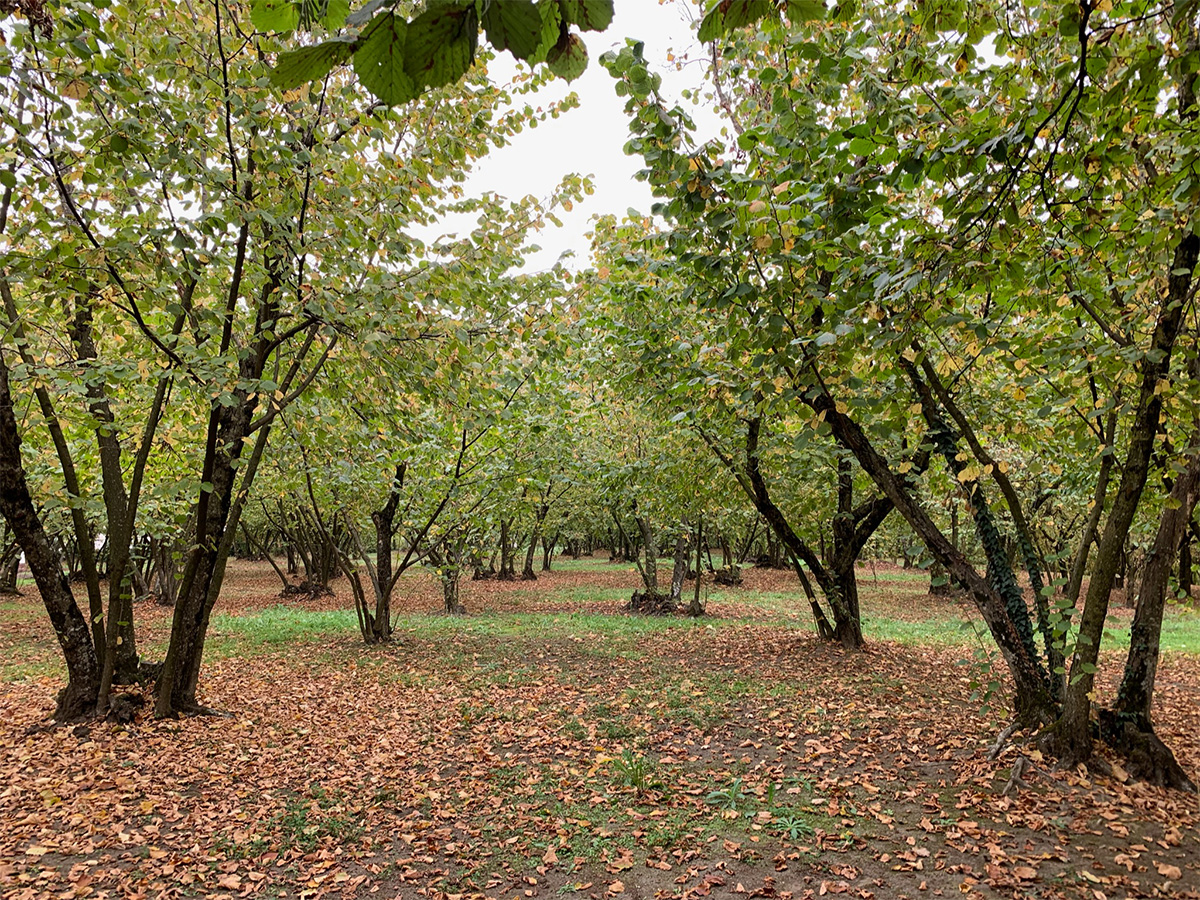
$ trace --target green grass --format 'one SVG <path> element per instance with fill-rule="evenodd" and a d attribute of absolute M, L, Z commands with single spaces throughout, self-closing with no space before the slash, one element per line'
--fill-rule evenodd
<path fill-rule="evenodd" d="M 1161 650 L 1196 654 L 1200 654 L 1200 611 L 1175 607 L 1165 610 L 1162 628 Z M 1113 625 L 1114 620 L 1110 618 L 1109 626 L 1105 628 L 1103 647 L 1128 649 L 1130 641 L 1130 631 L 1128 626 L 1123 620 L 1120 625 Z"/>
<path fill-rule="evenodd" d="M 936 647 L 971 646 L 977 643 L 976 632 L 967 621 L 960 618 L 934 618 L 918 621 L 910 621 L 886 618 L 864 616 L 863 625 L 864 637 L 868 640 L 892 641 L 911 646 L 932 646 Z M 990 640 L 985 633 L 985 640 Z M 986 630 L 981 624 L 980 629 Z"/>
<path fill-rule="evenodd" d="M 205 651 L 224 657 L 241 653 L 259 653 L 297 643 L 312 643 L 338 633 L 357 633 L 357 619 L 353 610 L 313 611 L 293 608 L 280 605 L 262 610 L 250 615 L 217 615 L 212 618 Z"/>
<path fill-rule="evenodd" d="M 577 560 L 566 557 L 556 556 L 552 562 L 552 571 L 577 572 L 599 572 L 627 570 L 633 572 L 637 571 L 633 563 L 616 563 L 610 562 L 606 551 L 602 551 L 591 557 L 584 556 Z"/>
<path fill-rule="evenodd" d="M 13 660 L 0 663 L 0 682 L 22 681 L 28 679 L 39 679 L 45 677 L 61 677 L 65 675 L 65 667 L 60 656 L 57 655 L 49 659 Z"/>

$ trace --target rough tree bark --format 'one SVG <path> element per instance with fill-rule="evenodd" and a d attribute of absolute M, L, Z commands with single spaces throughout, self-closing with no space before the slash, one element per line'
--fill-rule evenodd
<path fill-rule="evenodd" d="M 1200 484 L 1200 458 L 1193 457 L 1186 470 L 1175 480 L 1162 513 L 1155 539 L 1144 564 L 1138 602 L 1130 634 L 1130 645 L 1123 677 L 1114 709 L 1101 711 L 1101 731 L 1106 741 L 1128 759 L 1130 775 L 1154 784 L 1194 792 L 1196 788 L 1170 750 L 1155 734 L 1151 718 L 1152 704 L 1159 654 L 1162 620 L 1175 550 L 1186 530 L 1197 499 L 1197 489 Z M 1199 431 L 1193 438 L 1193 446 L 1200 440 Z"/>
<path fill-rule="evenodd" d="M 1091 575 L 1059 721 L 1047 744 L 1066 766 L 1088 761 L 1092 753 L 1091 698 L 1102 633 L 1120 554 L 1138 506 L 1148 474 L 1162 407 L 1159 383 L 1168 377 L 1173 351 L 1183 323 L 1193 275 L 1200 253 L 1200 238 L 1189 230 L 1175 245 L 1168 284 L 1148 352 L 1137 362 L 1141 381 L 1138 404 L 1129 433 L 1128 447 L 1119 485 L 1099 544 L 1095 569 Z"/>
<path fill-rule="evenodd" d="M 73 596 L 59 555 L 43 526 L 30 494 L 20 454 L 21 442 L 14 413 L 7 365 L 0 352 L 0 511 L 22 549 L 43 601 L 67 665 L 68 683 L 58 696 L 55 718 L 61 721 L 77 718 L 91 713 L 95 707 L 100 685 L 100 668 L 89 626 Z"/>
<path fill-rule="evenodd" d="M 806 401 L 817 414 L 823 413 L 839 443 L 853 454 L 863 469 L 922 540 L 930 552 L 967 591 L 982 615 L 1013 677 L 1015 711 L 1019 722 L 1032 725 L 1053 721 L 1057 713 L 1045 675 L 1029 641 L 1024 640 L 1001 595 L 948 540 L 919 503 L 906 480 L 894 472 L 886 460 L 879 454 L 862 428 L 839 408 L 827 391 L 806 396 Z"/>
<path fill-rule="evenodd" d="M 681 602 L 683 586 L 685 581 L 689 565 L 689 556 L 690 548 L 689 533 L 686 523 L 681 520 L 675 546 L 670 596 L 672 605 L 677 605 Z"/>

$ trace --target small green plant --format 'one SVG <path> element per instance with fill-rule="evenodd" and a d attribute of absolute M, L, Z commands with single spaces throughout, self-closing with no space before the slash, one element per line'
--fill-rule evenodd
<path fill-rule="evenodd" d="M 743 780 L 739 777 L 734 779 L 728 787 L 712 791 L 705 798 L 707 803 L 729 810 L 736 810 L 747 799 L 743 787 Z"/>
<path fill-rule="evenodd" d="M 622 753 L 621 757 L 612 759 L 611 764 L 621 782 L 631 787 L 638 796 L 642 795 L 651 790 L 661 788 L 661 782 L 654 777 L 656 769 L 654 763 L 643 755 L 634 753 L 627 747 Z"/>
<path fill-rule="evenodd" d="M 774 817 L 773 823 L 777 831 L 794 841 L 815 835 L 815 828 L 800 814 L 787 814 Z"/>

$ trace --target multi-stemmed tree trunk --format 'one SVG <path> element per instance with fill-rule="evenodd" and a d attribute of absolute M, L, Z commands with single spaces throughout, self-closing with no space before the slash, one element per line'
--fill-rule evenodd
<path fill-rule="evenodd" d="M 12 541 L 6 545 L 0 553 L 0 595 L 14 595 L 19 593 L 18 582 L 21 554 L 21 548 L 19 543 L 10 539 Z M 7 524 L 5 539 L 9 539 Z"/>
<path fill-rule="evenodd" d="M 558 543 L 561 532 L 556 532 L 554 536 L 547 538 L 544 534 L 542 538 L 542 562 L 541 571 L 546 572 L 551 571 L 552 554 L 555 548 Z"/>
<path fill-rule="evenodd" d="M 445 613 L 452 615 L 466 615 L 466 607 L 461 603 L 460 587 L 463 564 L 464 550 L 460 534 L 454 538 L 448 538 L 430 549 L 428 558 L 437 568 L 437 573 L 443 594 L 443 606 Z"/>
<path fill-rule="evenodd" d="M 515 549 L 512 537 L 511 530 L 514 519 L 510 517 L 501 519 L 500 538 L 499 547 L 501 565 L 496 577 L 501 580 L 511 581 L 516 579 L 515 568 Z"/>
<path fill-rule="evenodd" d="M 357 568 L 347 552 L 339 553 L 337 561 L 350 582 L 362 637 L 366 644 L 381 644 L 390 642 L 393 628 L 390 605 L 391 596 L 396 582 L 405 569 L 412 554 L 412 546 L 397 571 L 393 572 L 393 538 L 395 531 L 395 522 L 407 469 L 407 463 L 401 463 L 396 468 L 385 503 L 370 515 L 375 534 L 375 555 L 374 562 L 365 551 L 356 531 L 352 530 L 354 546 L 367 570 L 373 596 L 368 600 Z"/>
<path fill-rule="evenodd" d="M 1129 430 L 1128 446 L 1119 485 L 1099 543 L 1096 565 L 1092 572 L 1071 664 L 1062 709 L 1051 744 L 1056 754 L 1068 764 L 1088 761 L 1092 751 L 1091 716 L 1093 686 L 1102 635 L 1119 558 L 1143 492 L 1158 431 L 1163 401 L 1160 386 L 1169 376 L 1173 351 L 1184 322 L 1185 310 L 1191 296 L 1193 274 L 1200 258 L 1200 238 L 1189 229 L 1175 244 L 1167 284 L 1148 351 L 1136 365 L 1141 379 L 1138 403 Z M 1181 108 L 1195 119 L 1195 97 L 1190 92 L 1196 78 L 1194 74 L 1186 81 L 1189 97 L 1180 100 Z M 1155 768 L 1170 768 L 1165 758 Z M 1194 53 L 1197 42 L 1194 32 L 1190 44 Z M 1157 655 L 1157 640 L 1152 651 Z M 1159 745 L 1169 756 L 1170 751 Z"/>
<path fill-rule="evenodd" d="M 639 514 L 635 504 L 634 512 L 635 520 L 639 530 L 643 551 L 643 560 L 639 560 L 639 570 L 641 574 L 646 592 L 655 597 L 658 593 L 657 563 L 659 552 L 656 532 L 648 516 L 644 514 Z"/>
<path fill-rule="evenodd" d="M 820 635 L 854 649 L 863 647 L 863 640 L 855 566 L 863 548 L 892 509 L 892 501 L 885 496 L 875 497 L 855 507 L 853 500 L 853 471 L 848 457 L 839 458 L 837 472 L 837 510 L 833 519 L 833 539 L 823 558 L 798 535 L 773 499 L 761 468 L 759 449 L 762 420 L 756 417 L 747 422 L 743 456 L 737 461 L 720 447 L 713 437 L 702 431 L 702 436 L 738 482 L 789 554 L 813 611 Z M 832 627 L 812 590 L 801 561 L 815 577 L 834 617 Z"/>

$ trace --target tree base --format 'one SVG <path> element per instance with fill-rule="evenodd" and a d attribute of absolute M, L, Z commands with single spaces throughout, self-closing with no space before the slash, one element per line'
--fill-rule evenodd
<path fill-rule="evenodd" d="M 145 704 L 145 698 L 139 694 L 124 693 L 111 695 L 108 702 L 107 719 L 122 724 L 129 724 L 135 721 L 137 713 Z"/>
<path fill-rule="evenodd" d="M 95 683 L 82 686 L 70 682 L 58 694 L 53 720 L 58 723 L 74 722 L 89 718 L 94 714 L 99 684 Z"/>
<path fill-rule="evenodd" d="M 1102 739 L 1125 759 L 1128 773 L 1133 778 L 1161 787 L 1196 793 L 1198 788 L 1189 778 L 1176 759 L 1173 752 L 1158 737 L 1151 727 L 1143 727 L 1138 723 L 1112 710 L 1100 710 L 1100 727 Z"/>
<path fill-rule="evenodd" d="M 290 584 L 283 588 L 280 594 L 280 598 L 298 597 L 304 600 L 313 600 L 325 596 L 332 596 L 335 592 L 326 584 L 314 584 L 308 581 L 304 581 L 297 584 Z"/>
<path fill-rule="evenodd" d="M 730 566 L 717 569 L 714 574 L 714 582 L 719 585 L 726 586 L 740 586 L 743 582 L 743 577 L 740 568 L 736 566 Z"/>
<path fill-rule="evenodd" d="M 625 608 L 625 611 L 647 615 L 674 615 L 677 611 L 677 603 L 670 595 L 651 591 L 638 591 L 634 592 Z"/>

